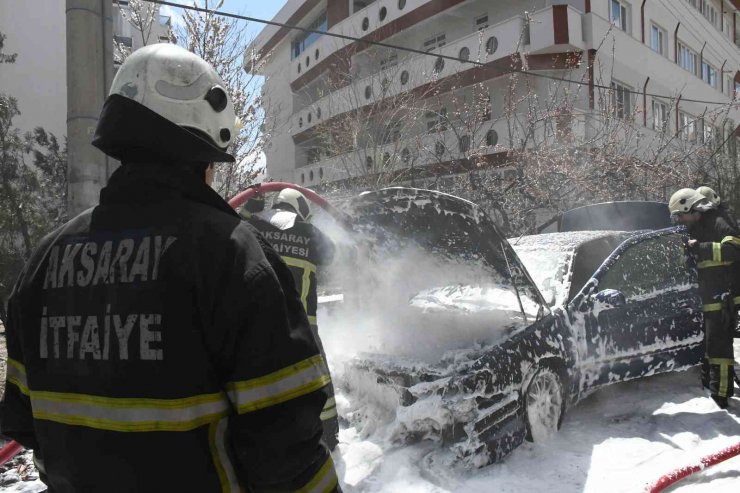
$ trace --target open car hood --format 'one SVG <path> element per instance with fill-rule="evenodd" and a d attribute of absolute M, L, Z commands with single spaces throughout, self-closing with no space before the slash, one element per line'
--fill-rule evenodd
<path fill-rule="evenodd" d="M 430 253 L 440 261 L 458 265 L 459 269 L 477 273 L 479 282 L 505 286 L 515 286 L 526 291 L 529 299 L 544 303 L 542 297 L 514 251 L 487 214 L 477 205 L 461 198 L 436 191 L 399 187 L 393 187 L 371 192 L 366 192 L 350 200 L 346 207 L 347 212 L 352 216 L 357 229 L 369 237 L 376 246 L 385 250 L 387 256 L 413 244 Z M 466 284 L 466 280 L 457 279 L 451 282 Z M 438 285 L 426 288 L 443 287 L 443 283 Z"/>

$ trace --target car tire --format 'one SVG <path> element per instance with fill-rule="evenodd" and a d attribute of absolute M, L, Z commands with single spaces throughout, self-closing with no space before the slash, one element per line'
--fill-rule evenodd
<path fill-rule="evenodd" d="M 559 429 L 564 413 L 564 396 L 562 380 L 558 373 L 549 367 L 541 367 L 535 374 L 531 380 L 523 397 L 524 403 L 524 411 L 526 426 L 527 440 L 537 443 L 546 441 Z"/>

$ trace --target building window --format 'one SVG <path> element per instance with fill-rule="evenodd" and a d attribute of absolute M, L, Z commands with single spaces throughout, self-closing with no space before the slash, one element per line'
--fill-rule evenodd
<path fill-rule="evenodd" d="M 387 16 L 387 8 L 382 6 L 379 12 L 379 19 L 381 22 L 384 21 Z"/>
<path fill-rule="evenodd" d="M 313 170 L 310 170 L 309 175 L 309 180 L 312 181 L 314 180 L 314 174 Z"/>
<path fill-rule="evenodd" d="M 315 51 L 315 60 L 318 60 L 320 53 L 318 47 Z"/>
<path fill-rule="evenodd" d="M 458 57 L 461 61 L 461 63 L 467 62 L 469 60 L 470 56 L 470 52 L 469 48 L 465 47 L 462 47 L 459 52 Z"/>
<path fill-rule="evenodd" d="M 303 124 L 303 118 L 301 117 L 299 117 L 299 121 L 298 122 L 299 128 L 302 128 Z"/>
<path fill-rule="evenodd" d="M 498 42 L 497 37 L 493 36 L 489 38 L 488 39 L 486 43 L 486 50 L 487 54 L 491 55 L 495 53 L 497 49 L 498 45 Z"/>
<path fill-rule="evenodd" d="M 482 121 L 491 121 L 491 97 L 488 93 L 482 100 L 482 110 L 481 117 Z"/>
<path fill-rule="evenodd" d="M 442 47 L 446 44 L 446 33 L 442 33 L 431 37 L 424 41 L 422 49 L 425 51 L 429 52 Z"/>
<path fill-rule="evenodd" d="M 303 173 L 301 173 L 301 182 L 302 184 L 305 183 L 305 174 Z"/>
<path fill-rule="evenodd" d="M 630 32 L 629 27 L 629 5 L 620 0 L 610 0 L 610 19 L 611 23 L 624 32 Z"/>
<path fill-rule="evenodd" d="M 308 164 L 312 164 L 317 162 L 321 160 L 321 149 L 318 147 L 312 147 L 307 150 L 307 160 Z M 310 179 L 313 179 L 312 175 Z"/>
<path fill-rule="evenodd" d="M 696 121 L 694 117 L 689 114 L 684 112 L 680 112 L 679 115 L 680 131 L 680 135 L 683 140 L 690 142 L 694 142 L 696 139 Z"/>
<path fill-rule="evenodd" d="M 435 154 L 437 157 L 441 157 L 445 154 L 446 150 L 446 148 L 443 142 L 439 141 L 435 143 Z"/>
<path fill-rule="evenodd" d="M 489 27 L 488 15 L 487 14 L 479 16 L 475 20 L 475 27 L 477 31 L 481 31 Z"/>
<path fill-rule="evenodd" d="M 611 82 L 611 105 L 615 116 L 619 118 L 627 118 L 631 116 L 632 110 L 632 99 L 631 88 L 618 82 Z"/>
<path fill-rule="evenodd" d="M 459 142 L 459 149 L 460 153 L 466 153 L 470 150 L 471 140 L 470 136 L 468 135 L 464 135 L 460 137 Z"/>
<path fill-rule="evenodd" d="M 132 37 L 130 37 L 114 35 L 114 41 L 119 44 L 128 48 L 132 48 L 133 44 L 132 39 Z"/>
<path fill-rule="evenodd" d="M 717 11 L 714 6 L 711 5 L 709 0 L 697 0 L 695 7 L 697 7 L 706 19 L 716 28 L 720 29 L 720 23 L 719 25 L 720 17 Z"/>
<path fill-rule="evenodd" d="M 679 43 L 678 47 L 679 49 L 679 66 L 692 73 L 696 75 L 697 63 L 697 54 L 683 44 Z"/>
<path fill-rule="evenodd" d="M 408 164 L 410 162 L 411 158 L 411 153 L 409 149 L 408 148 L 404 148 L 401 152 L 401 159 L 404 164 Z"/>
<path fill-rule="evenodd" d="M 366 166 L 368 170 L 371 170 L 373 165 L 373 159 L 371 156 L 367 156 L 366 159 Z"/>
<path fill-rule="evenodd" d="M 401 73 L 400 77 L 400 81 L 402 85 L 406 85 L 408 83 L 409 79 L 409 72 L 405 70 Z"/>
<path fill-rule="evenodd" d="M 653 100 L 652 104 L 653 118 L 653 129 L 660 132 L 660 131 L 665 132 L 669 128 L 668 121 L 668 106 L 660 101 Z"/>
<path fill-rule="evenodd" d="M 376 1 L 377 0 L 355 0 L 352 2 L 353 6 L 353 13 L 356 13 L 365 8 Z"/>
<path fill-rule="evenodd" d="M 666 40 L 667 38 L 665 30 L 653 24 L 651 27 L 651 48 L 658 53 L 665 56 L 667 54 L 666 45 Z"/>
<path fill-rule="evenodd" d="M 391 52 L 385 57 L 380 60 L 380 69 L 385 70 L 389 69 L 397 65 L 398 61 L 398 56 L 397 52 Z"/>
<path fill-rule="evenodd" d="M 323 179 L 323 168 L 319 168 L 319 175 L 320 179 Z"/>
<path fill-rule="evenodd" d="M 717 88 L 717 70 L 709 64 L 705 62 L 702 62 L 701 76 L 702 80 L 714 88 Z"/>
<path fill-rule="evenodd" d="M 309 125 L 312 121 L 312 114 L 309 112 L 307 116 L 307 121 Z"/>
<path fill-rule="evenodd" d="M 438 112 L 432 111 L 426 112 L 425 116 L 427 131 L 431 133 L 438 132 L 446 130 L 447 111 L 444 107 Z"/>
<path fill-rule="evenodd" d="M 406 0 L 398 0 L 398 10 L 402 10 L 405 8 L 406 4 Z"/>
<path fill-rule="evenodd" d="M 322 115 L 320 106 L 316 108 L 316 113 L 317 119 L 321 119 L 321 115 Z"/>
<path fill-rule="evenodd" d="M 710 144 L 714 142 L 715 138 L 718 134 L 717 129 L 705 122 L 703 122 L 702 129 L 702 141 L 706 144 Z"/>
<path fill-rule="evenodd" d="M 388 166 L 391 164 L 391 156 L 389 152 L 385 152 L 383 155 L 382 159 L 383 165 L 387 167 Z"/>
<path fill-rule="evenodd" d="M 291 59 L 297 59 L 303 52 L 320 38 L 322 34 L 315 33 L 303 32 L 292 42 L 291 55 Z M 314 31 L 326 32 L 328 24 L 327 23 L 327 15 L 326 11 L 323 11 L 305 28 Z"/>
<path fill-rule="evenodd" d="M 369 27 L 369 21 L 368 17 L 364 17 L 366 18 L 363 18 L 361 26 L 363 31 L 367 31 Z"/>
<path fill-rule="evenodd" d="M 364 94 L 365 99 L 369 100 L 372 96 L 372 87 L 369 85 L 365 87 Z"/>
<path fill-rule="evenodd" d="M 492 129 L 490 129 L 486 134 L 486 145 L 490 147 L 496 146 L 498 142 L 498 136 L 496 131 Z"/>
<path fill-rule="evenodd" d="M 442 57 L 438 57 L 435 61 L 434 66 L 434 74 L 438 74 L 444 69 L 445 63 L 444 59 Z"/>

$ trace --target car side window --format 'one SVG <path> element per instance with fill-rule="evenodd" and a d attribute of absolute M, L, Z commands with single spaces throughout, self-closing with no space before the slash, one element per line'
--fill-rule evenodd
<path fill-rule="evenodd" d="M 621 291 L 627 299 L 637 297 L 648 296 L 654 293 L 686 285 L 692 282 L 691 271 L 687 266 L 684 243 L 681 236 L 674 234 L 644 240 L 625 250 L 617 260 L 605 273 L 599 281 L 598 290 L 613 289 Z"/>

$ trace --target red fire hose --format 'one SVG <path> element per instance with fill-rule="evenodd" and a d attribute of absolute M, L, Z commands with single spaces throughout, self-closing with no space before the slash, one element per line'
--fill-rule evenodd
<path fill-rule="evenodd" d="M 349 218 L 333 206 L 321 196 L 309 189 L 291 183 L 283 182 L 268 182 L 268 183 L 252 185 L 232 198 L 228 203 L 232 208 L 236 209 L 245 203 L 254 196 L 270 192 L 278 192 L 286 188 L 292 188 L 302 193 L 308 199 L 316 204 L 325 210 L 342 225 L 346 227 L 350 225 Z"/>
<path fill-rule="evenodd" d="M 5 446 L 0 449 L 0 466 L 2 466 L 16 455 L 23 449 L 22 445 L 15 441 L 9 441 Z"/>
<path fill-rule="evenodd" d="M 707 456 L 703 458 L 696 464 L 685 466 L 663 476 L 645 491 L 650 493 L 659 493 L 669 486 L 688 476 L 736 456 L 740 455 L 740 443 L 718 452 Z"/>

